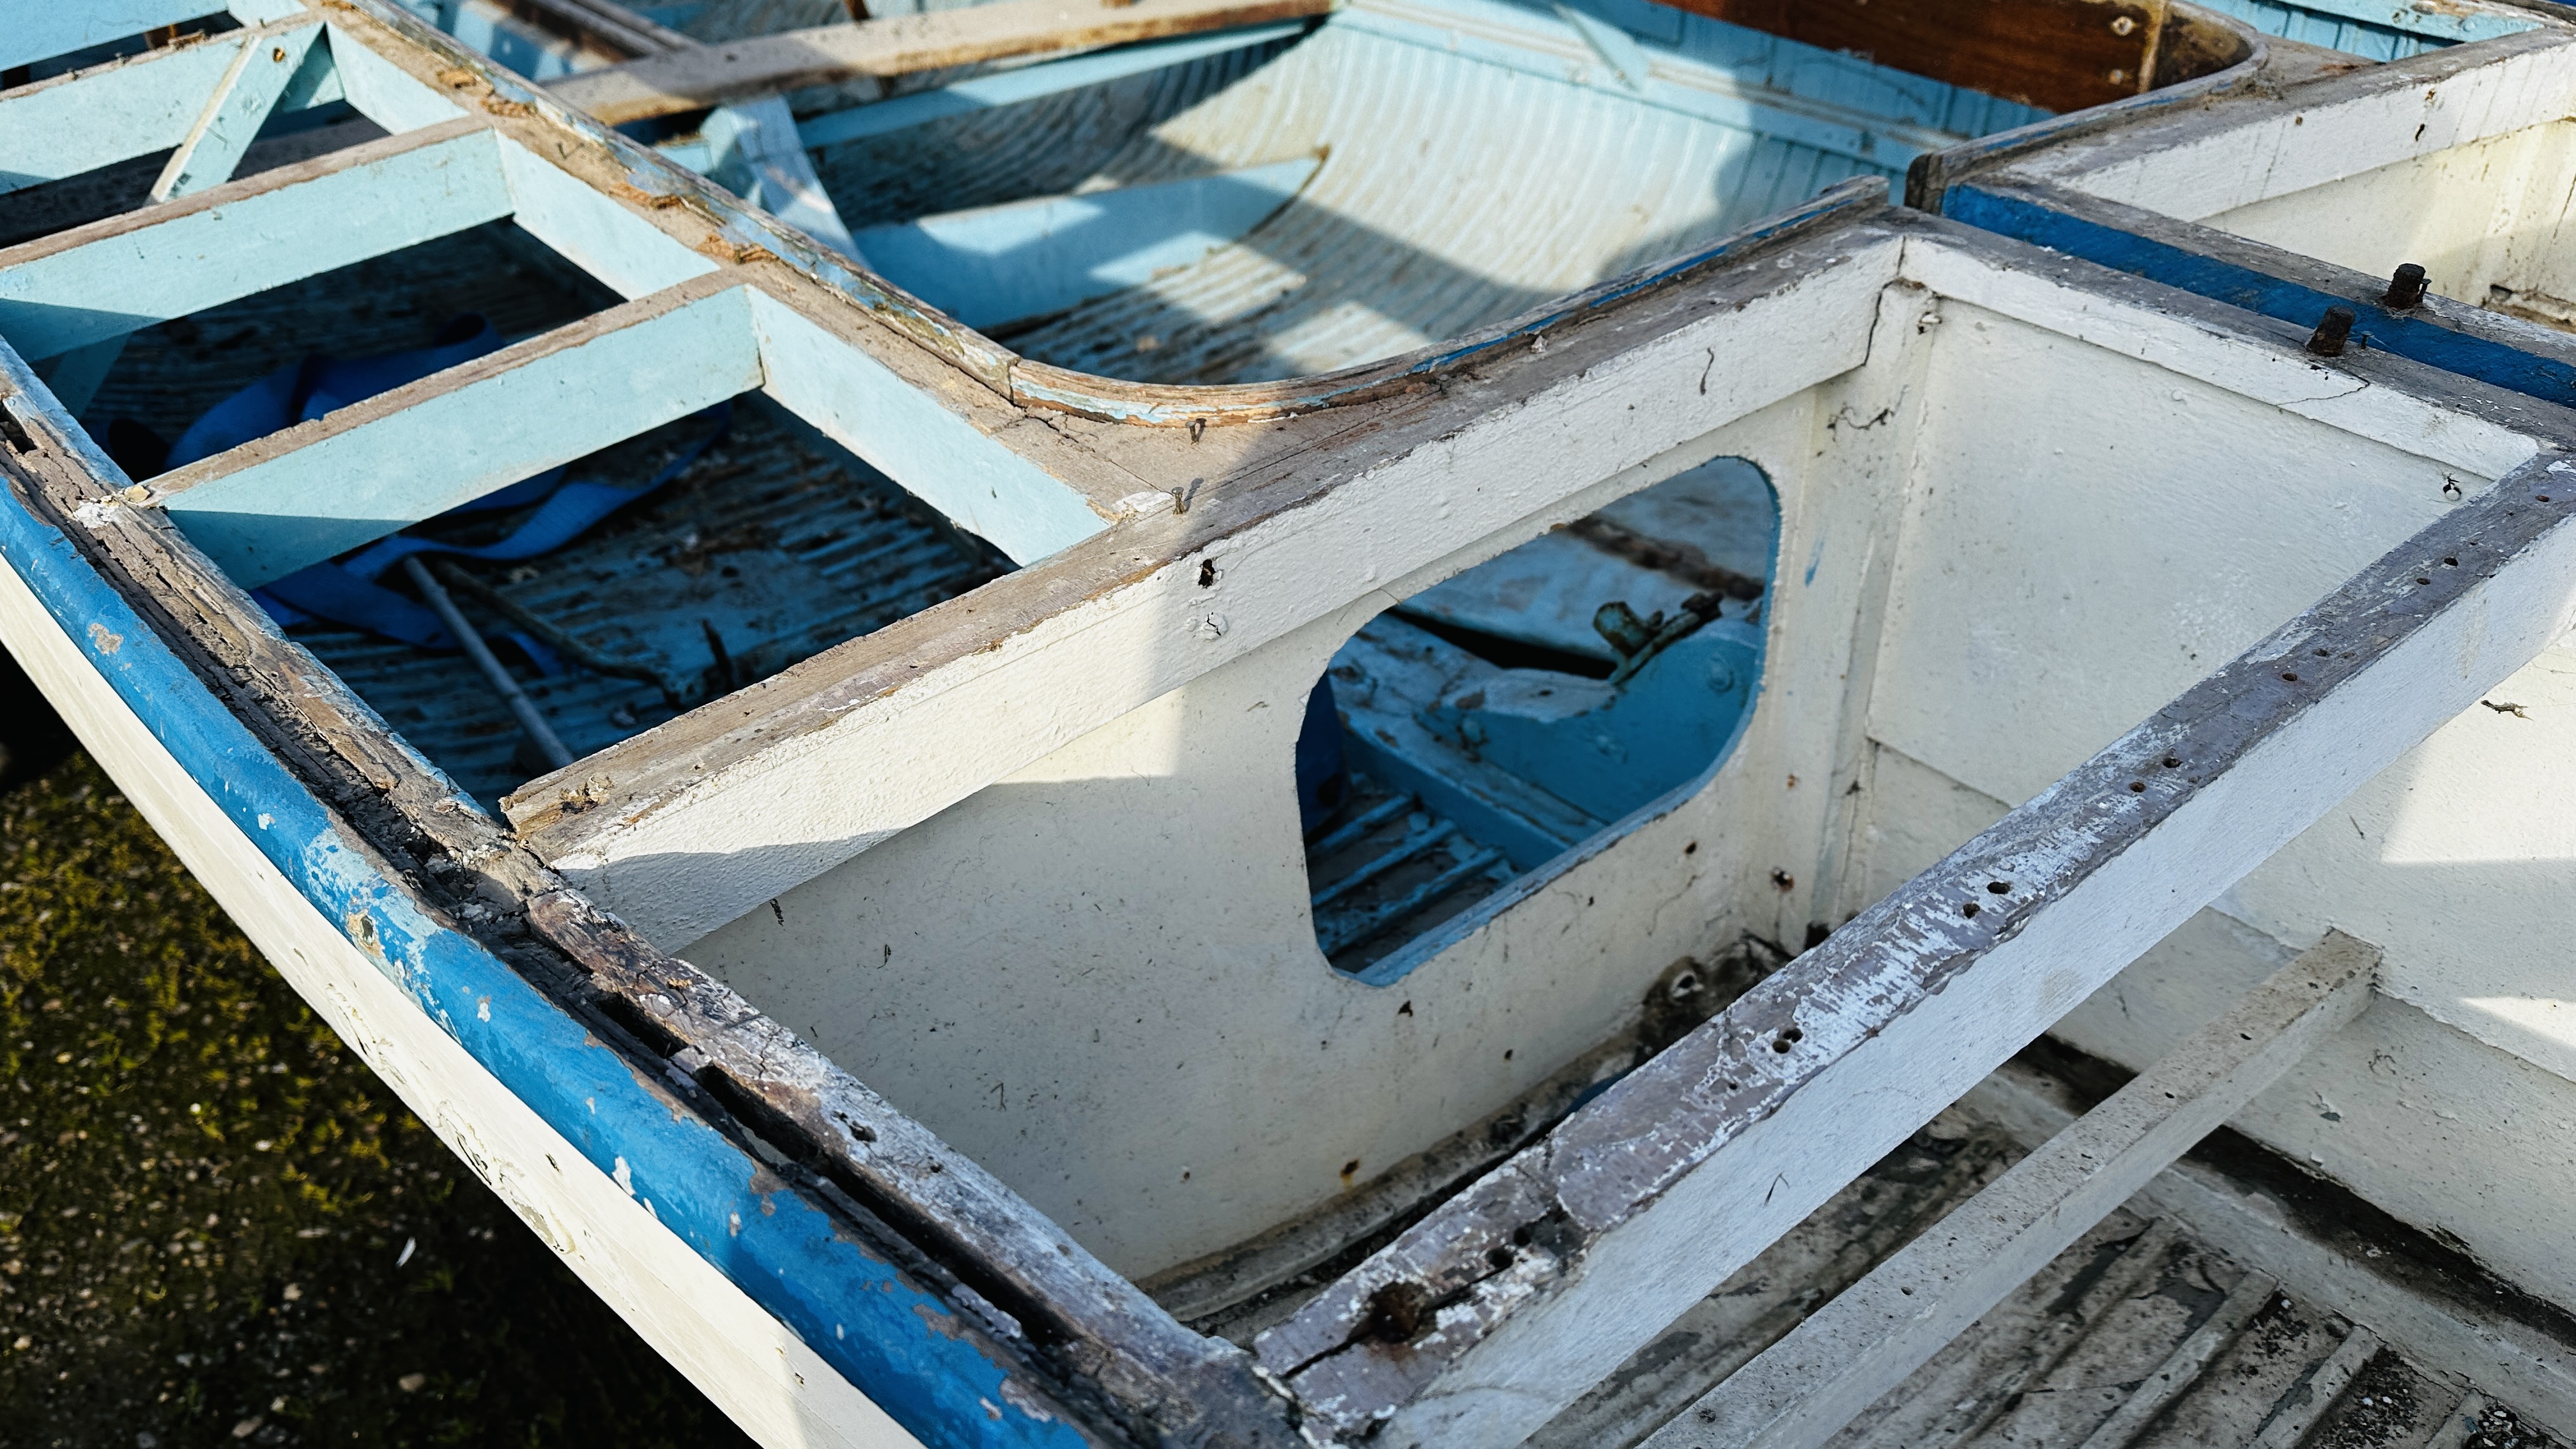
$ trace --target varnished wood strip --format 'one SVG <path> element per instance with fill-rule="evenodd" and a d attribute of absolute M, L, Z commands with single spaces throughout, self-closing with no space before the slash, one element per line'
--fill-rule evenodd
<path fill-rule="evenodd" d="M 1667 0 L 1678 8 L 1823 48 L 1857 54 L 1879 64 L 2061 113 L 2110 102 L 2143 92 L 2155 70 L 2157 46 L 2165 20 L 2166 0 L 1924 0 L 1900 6 L 1859 0 Z"/>

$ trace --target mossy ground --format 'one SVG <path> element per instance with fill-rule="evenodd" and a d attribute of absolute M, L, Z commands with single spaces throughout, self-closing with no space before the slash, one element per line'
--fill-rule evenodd
<path fill-rule="evenodd" d="M 0 1445 L 124 1446 L 303 1443 L 714 1446 L 749 1442 L 594 1297 L 423 1127 L 266 964 L 90 760 L 77 755 L 0 798 Z"/>

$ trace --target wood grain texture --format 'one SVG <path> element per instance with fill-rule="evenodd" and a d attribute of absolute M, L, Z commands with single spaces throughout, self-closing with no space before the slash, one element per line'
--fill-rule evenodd
<path fill-rule="evenodd" d="M 1516 1443 L 1889 1145 L 1994 1067 L 2207 900 L 2566 628 L 2576 599 L 2576 463 L 2551 449 L 2397 549 L 1833 937 L 1370 1259 L 1256 1344 L 1263 1361 L 1333 1423 L 1353 1429 L 1385 1419 L 1387 1443 Z"/>
<path fill-rule="evenodd" d="M 2366 1006 L 2379 955 L 2375 946 L 2332 932 L 2323 944 L 2282 969 L 2221 1016 L 1839 1296 L 1652 1436 L 1642 1449 L 1814 1449 L 1921 1366 L 2179 1156 L 2302 1058 L 2313 1041 L 2343 1026 Z"/>
<path fill-rule="evenodd" d="M 616 923 L 569 901 L 560 881 L 469 805 L 332 673 L 287 639 L 157 509 L 114 506 L 74 519 L 82 504 L 122 476 L 19 377 L 0 369 L 0 403 L 28 442 L 0 444 L 0 473 L 18 505 L 71 541 L 81 560 L 146 607 L 148 627 L 280 763 L 310 785 L 356 866 L 412 908 L 451 923 L 475 892 L 500 892 L 517 904 L 480 922 L 484 942 L 581 1029 L 623 1055 L 625 1069 L 668 1107 L 671 1120 L 718 1124 L 781 1176 L 777 1189 L 833 1220 L 832 1237 L 877 1255 L 961 1310 L 930 1332 L 1009 1365 L 1032 1420 L 1064 1425 L 1091 1445 L 1121 1442 L 1117 1431 L 1095 1425 L 1105 1380 L 1111 1406 L 1152 1422 L 1204 1423 L 1278 1401 L 1259 1387 L 1221 1377 L 1241 1356 L 1189 1333 L 1061 1235 L 999 1183 L 696 968 L 663 955 Z M 815 1163 L 801 1142 L 784 1152 L 769 1141 L 785 1124 L 763 1109 L 752 1127 L 728 1104 L 779 1100 L 778 1079 L 805 1085 L 838 1141 L 870 1150 L 859 1164 Z M 983 1304 L 1000 1299 L 1020 1323 L 1050 1327 L 1051 1363 L 1021 1333 L 986 1328 Z M 715 1097 L 724 1075 L 693 1080 L 669 1060 L 693 1044 L 719 1075 L 743 1065 L 756 1079 Z M 1161 1370 L 1195 1353 L 1215 1361 L 1184 1393 L 1169 1388 Z M 863 1203 L 884 1205 L 899 1216 L 893 1225 Z M 948 1261 L 977 1276 L 970 1291 Z M 977 1264 L 1015 1265 L 994 1277 Z M 1227 1442 L 1267 1443 L 1254 1431 Z"/>
<path fill-rule="evenodd" d="M 1320 15 L 1332 9 L 1333 0 L 1146 0 L 1116 8 L 1088 0 L 1004 0 L 994 4 L 779 33 L 722 45 L 668 53 L 562 78 L 548 87 L 553 95 L 611 125 L 709 107 L 732 100 L 860 77 L 885 77 L 1020 56 L 1080 50 Z"/>
<path fill-rule="evenodd" d="M 1929 0 L 1910 4 L 1873 4 L 1868 0 L 1672 0 L 1677 8 L 1831 50 L 1853 53 L 1882 65 L 2061 113 L 2103 104 L 2142 92 L 2155 71 L 2158 41 L 2165 21 L 2165 0 Z"/>

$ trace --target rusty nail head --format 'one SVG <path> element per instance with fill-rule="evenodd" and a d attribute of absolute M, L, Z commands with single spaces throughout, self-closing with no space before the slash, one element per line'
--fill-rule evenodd
<path fill-rule="evenodd" d="M 2343 354 L 2356 318 L 2352 309 L 2342 306 L 2329 307 L 2306 345 L 2308 352 L 2323 357 L 2336 357 Z"/>
<path fill-rule="evenodd" d="M 2420 304 L 2425 294 L 2427 278 L 2425 268 L 2409 262 L 2396 268 L 2389 287 L 2381 299 L 2381 305 L 2389 310 L 2398 311 L 2410 310 Z"/>

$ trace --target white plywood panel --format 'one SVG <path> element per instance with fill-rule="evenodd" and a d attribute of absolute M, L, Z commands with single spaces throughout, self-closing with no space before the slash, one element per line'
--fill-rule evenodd
<path fill-rule="evenodd" d="M 1946 305 L 1924 404 L 1928 416 L 1898 561 L 1871 715 L 1872 736 L 1972 787 L 2009 802 L 2022 801 L 2453 504 L 2444 482 L 2473 494 L 2482 480 L 2174 372 L 2129 359 L 1955 300 Z M 2319 392 L 2363 389 L 2361 379 L 2317 370 Z"/>

